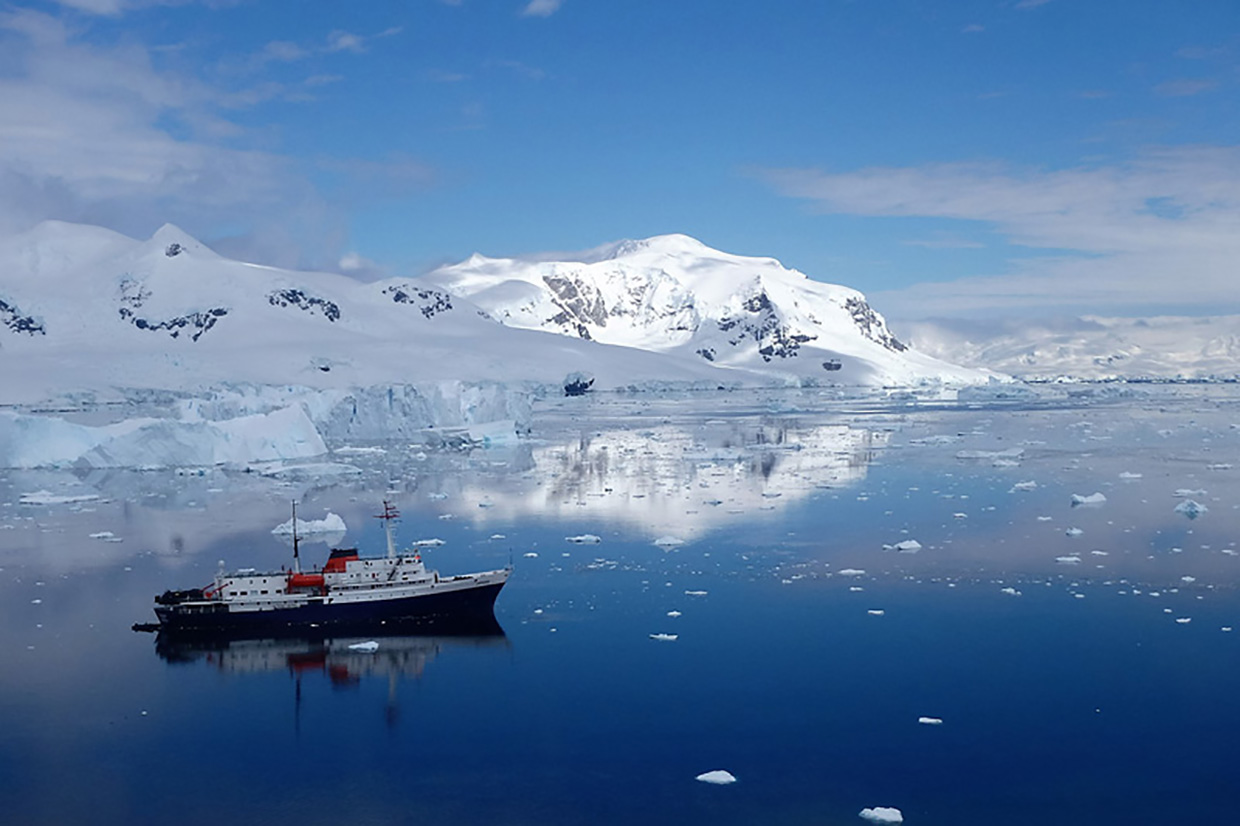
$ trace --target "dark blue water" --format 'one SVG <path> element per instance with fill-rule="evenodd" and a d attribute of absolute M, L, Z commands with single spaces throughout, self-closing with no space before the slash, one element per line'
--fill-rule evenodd
<path fill-rule="evenodd" d="M 228 479 L 162 510 L 107 496 L 86 506 L 9 506 L 0 574 L 0 796 L 8 823 L 720 824 L 851 824 L 863 807 L 898 806 L 909 824 L 1165 824 L 1231 821 L 1234 807 L 1234 745 L 1240 730 L 1240 645 L 1238 572 L 1234 469 L 1208 469 L 1236 436 L 1196 413 L 1136 411 L 1181 434 L 1133 441 L 1127 424 L 1092 424 L 1094 439 L 1081 433 L 1079 412 L 1046 413 L 1020 422 L 985 412 L 876 422 L 884 437 L 847 481 L 778 448 L 773 463 L 747 454 L 743 476 L 771 496 L 742 498 L 745 488 L 701 487 L 738 458 L 716 444 L 662 459 L 687 473 L 662 477 L 663 493 L 640 494 L 613 454 L 605 471 L 578 435 L 566 441 L 577 477 L 602 476 L 553 497 L 542 493 L 573 475 L 538 451 L 524 460 L 492 453 L 394 494 L 407 514 L 401 537 L 442 536 L 448 544 L 426 554 L 443 573 L 516 564 L 496 609 L 502 636 L 387 639 L 373 655 L 348 651 L 348 640 L 260 641 L 228 647 L 157 652 L 154 636 L 129 631 L 130 622 L 148 620 L 154 592 L 205 583 L 221 556 L 232 565 L 280 565 L 289 551 L 269 534 L 288 495 L 342 512 L 364 546 L 380 548 L 381 534 L 365 518 L 397 471 L 379 467 L 373 481 L 262 491 L 257 523 Z M 1033 442 L 1017 468 L 954 458 L 957 450 L 1008 444 L 1022 434 Z M 684 493 L 683 545 L 666 552 L 650 542 L 675 527 L 644 501 Z M 1172 490 L 1207 484 L 1210 511 L 1192 522 L 1174 513 Z M 167 524 L 197 524 L 211 540 L 176 551 Z M 1102 509 L 1071 509 L 1067 496 L 1100 489 L 1109 497 Z M 929 449 L 909 442 L 920 435 L 985 433 Z M 715 787 L 693 778 L 711 769 L 728 769 L 739 782 Z M 904 537 L 923 543 L 916 555 L 881 550 Z M 478 470 L 502 462 L 520 466 L 515 493 L 502 469 Z M 85 538 L 103 526 L 125 537 L 121 544 Z M 598 545 L 571 545 L 564 536 L 600 534 Z M 8 478 L 16 493 L 34 489 L 30 478 Z M 1032 479 L 1037 489 L 1012 493 L 1013 483 Z"/>

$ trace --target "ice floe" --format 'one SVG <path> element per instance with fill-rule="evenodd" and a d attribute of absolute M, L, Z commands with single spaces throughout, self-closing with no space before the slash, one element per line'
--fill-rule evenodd
<path fill-rule="evenodd" d="M 1037 482 L 1034 480 L 1028 480 L 1015 483 L 1010 490 L 1013 492 L 1026 492 L 1036 490 L 1038 486 Z"/>
<path fill-rule="evenodd" d="M 58 495 L 46 490 L 40 490 L 32 493 L 24 494 L 19 498 L 18 503 L 22 505 L 38 505 L 71 504 L 99 500 L 100 496 L 96 494 L 74 494 Z"/>
<path fill-rule="evenodd" d="M 922 544 L 914 539 L 908 539 L 892 544 L 883 544 L 883 550 L 894 550 L 903 553 L 915 553 L 923 548 Z"/>
<path fill-rule="evenodd" d="M 964 450 L 958 451 L 955 455 L 957 459 L 968 460 L 1015 460 L 1021 458 L 1024 454 L 1024 448 L 1012 448 L 998 451 L 978 450 Z"/>
<path fill-rule="evenodd" d="M 853 577 L 866 575 L 866 571 L 863 569 L 846 568 L 836 572 L 842 576 L 848 576 Z"/>
<path fill-rule="evenodd" d="M 877 616 L 881 616 L 885 615 L 885 611 L 882 609 L 870 609 L 866 611 L 868 615 Z"/>
<path fill-rule="evenodd" d="M 729 772 L 725 770 L 713 770 L 698 775 L 695 779 L 702 782 L 718 785 L 724 785 L 737 782 L 737 778 Z"/>
<path fill-rule="evenodd" d="M 661 633 L 653 633 L 649 635 L 649 639 L 668 642 L 675 641 L 679 638 L 677 634 Z"/>
<path fill-rule="evenodd" d="M 1081 561 L 1081 557 L 1077 555 L 1056 556 L 1056 562 L 1063 564 L 1079 564 Z"/>
<path fill-rule="evenodd" d="M 565 537 L 566 541 L 578 544 L 597 544 L 601 542 L 601 537 L 591 534 L 581 534 L 583 535 Z"/>
<path fill-rule="evenodd" d="M 670 548 L 677 547 L 684 544 L 684 540 L 678 538 L 673 536 L 662 536 L 654 541 L 654 545 L 665 549 Z"/>
<path fill-rule="evenodd" d="M 1174 620 L 1178 624 L 1187 624 L 1191 622 L 1191 617 L 1181 617 Z"/>
<path fill-rule="evenodd" d="M 705 596 L 708 592 L 705 590 L 685 590 L 684 593 L 685 595 L 694 596 Z"/>
<path fill-rule="evenodd" d="M 682 612 L 677 610 L 667 611 L 666 615 L 669 617 L 674 618 L 682 616 Z"/>
<path fill-rule="evenodd" d="M 865 808 L 860 811 L 859 816 L 863 819 L 873 823 L 887 824 L 892 823 L 903 823 L 903 817 L 901 811 L 896 807 L 881 807 Z"/>
<path fill-rule="evenodd" d="M 1065 535 L 1072 537 L 1077 537 L 1083 535 L 1084 531 L 1077 527 L 1071 527 L 1065 530 Z"/>
<path fill-rule="evenodd" d="M 380 646 L 378 642 L 373 640 L 351 644 L 348 647 L 349 650 L 361 652 L 372 653 L 378 650 Z"/>
<path fill-rule="evenodd" d="M 1017 589 L 1009 586 L 1010 587 L 1005 587 L 999 590 L 1001 593 L 1013 596 L 1020 596 L 1022 592 Z"/>
<path fill-rule="evenodd" d="M 944 722 L 941 718 L 933 717 L 923 716 L 918 718 L 918 723 L 925 725 L 940 725 Z"/>

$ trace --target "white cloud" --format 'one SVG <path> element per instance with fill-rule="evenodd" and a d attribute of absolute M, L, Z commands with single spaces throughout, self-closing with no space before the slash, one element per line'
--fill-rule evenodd
<path fill-rule="evenodd" d="M 1055 306 L 1101 309 L 1118 305 L 1238 305 L 1236 266 L 1240 250 L 1240 146 L 1153 148 L 1126 162 L 1056 170 L 1016 169 L 1002 164 L 955 163 L 908 167 L 883 167 L 840 173 L 801 169 L 769 170 L 761 174 L 780 194 L 808 200 L 822 213 L 949 219 L 986 223 L 1013 246 L 1031 248 L 1029 253 L 1013 258 L 1004 274 L 927 284 L 882 294 L 882 305 L 891 315 L 953 314 L 997 307 Z"/>
<path fill-rule="evenodd" d="M 531 0 L 521 12 L 522 16 L 529 16 L 548 17 L 558 11 L 562 4 L 563 0 Z"/>
<path fill-rule="evenodd" d="M 149 50 L 130 40 L 116 47 L 85 43 L 51 15 L 25 10 L 0 15 L 0 50 L 6 55 L 7 71 L 0 81 L 0 233 L 19 231 L 47 218 L 97 224 L 142 237 L 169 220 L 210 241 L 216 226 L 249 226 L 244 237 L 224 240 L 231 252 L 268 263 L 301 264 L 336 260 L 344 237 L 344 219 L 318 193 L 292 161 L 272 152 L 245 148 L 247 131 L 222 114 L 234 107 L 253 105 L 282 92 L 279 84 L 261 84 L 249 90 L 229 90 L 154 68 Z"/>
<path fill-rule="evenodd" d="M 1194 96 L 1212 90 L 1218 86 L 1217 80 L 1203 79 L 1182 79 L 1172 80 L 1156 85 L 1153 90 L 1155 94 L 1165 97 L 1179 97 Z"/>

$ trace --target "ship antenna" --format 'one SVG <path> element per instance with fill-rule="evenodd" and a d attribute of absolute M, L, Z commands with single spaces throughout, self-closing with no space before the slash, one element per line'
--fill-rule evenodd
<path fill-rule="evenodd" d="M 292 523 L 294 559 L 293 560 L 294 573 L 300 573 L 299 548 L 299 539 L 297 529 L 296 502 L 295 499 L 292 503 Z"/>
<path fill-rule="evenodd" d="M 395 558 L 396 554 L 395 543 L 393 531 L 393 523 L 399 516 L 398 510 L 390 503 L 385 499 L 383 503 L 384 509 L 384 513 L 375 517 L 384 520 L 387 543 L 388 558 Z"/>

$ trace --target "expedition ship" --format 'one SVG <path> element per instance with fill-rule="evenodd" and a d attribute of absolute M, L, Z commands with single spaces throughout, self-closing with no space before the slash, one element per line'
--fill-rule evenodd
<path fill-rule="evenodd" d="M 294 559 L 292 571 L 264 572 L 248 569 L 218 573 L 210 585 L 202 589 L 168 590 L 154 599 L 159 631 L 207 633 L 243 633 L 293 631 L 314 628 L 326 630 L 365 629 L 383 626 L 442 626 L 477 619 L 494 619 L 493 606 L 498 594 L 511 573 L 511 565 L 502 569 L 444 577 L 426 568 L 417 549 L 397 553 L 392 528 L 399 513 L 386 501 L 378 518 L 384 520 L 387 543 L 386 557 L 361 557 L 356 549 L 333 549 L 324 567 L 304 573 L 301 569 L 294 507 Z"/>

